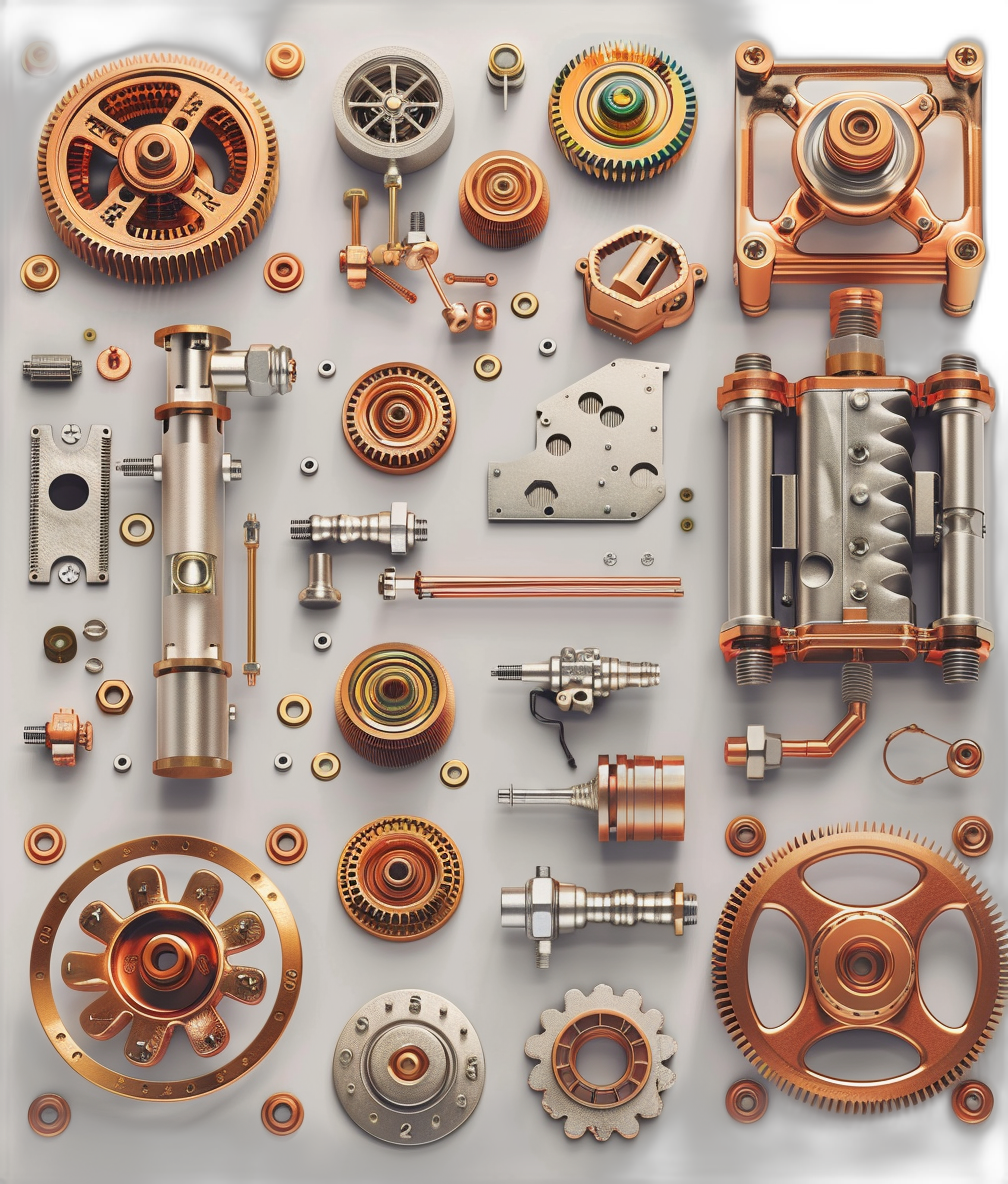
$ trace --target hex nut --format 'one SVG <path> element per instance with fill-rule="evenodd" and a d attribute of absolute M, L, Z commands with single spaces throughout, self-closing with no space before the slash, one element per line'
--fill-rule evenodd
<path fill-rule="evenodd" d="M 96 701 L 99 708 L 104 714 L 121 715 L 126 713 L 133 702 L 133 694 L 128 684 L 121 680 L 106 680 L 100 686 L 96 694 Z M 111 698 L 117 691 L 120 697 L 117 699 Z"/>
<path fill-rule="evenodd" d="M 748 780 L 763 780 L 767 769 L 775 769 L 780 767 L 782 760 L 782 740 L 780 734 L 768 733 L 763 725 L 748 725 L 746 733 L 746 775 Z"/>

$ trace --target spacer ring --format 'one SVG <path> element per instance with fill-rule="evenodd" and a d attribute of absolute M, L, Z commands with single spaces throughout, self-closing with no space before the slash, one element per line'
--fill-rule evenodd
<path fill-rule="evenodd" d="M 951 1102 L 953 1112 L 961 1121 L 972 1124 L 981 1122 L 988 1118 L 992 1112 L 994 1104 L 993 1091 L 985 1084 L 978 1081 L 965 1081 L 956 1086 L 952 1093 Z M 971 1100 L 976 1100 L 980 1103 L 974 1110 L 967 1104 Z"/>
<path fill-rule="evenodd" d="M 153 538 L 155 529 L 152 519 L 143 513 L 136 512 L 127 515 L 121 522 L 119 531 L 121 539 L 129 545 L 137 547 L 145 545 Z M 138 524 L 142 527 L 141 533 L 136 534 L 131 531 L 131 527 Z"/>
<path fill-rule="evenodd" d="M 289 253 L 279 253 L 270 257 L 265 264 L 263 273 L 265 281 L 269 287 L 278 292 L 289 292 L 299 287 L 303 280 L 305 272 L 303 263 L 296 255 Z"/>
<path fill-rule="evenodd" d="M 56 260 L 46 255 L 41 254 L 31 256 L 25 260 L 20 269 L 20 277 L 24 286 L 34 291 L 46 291 L 52 288 L 59 280 L 60 270 Z"/>
<path fill-rule="evenodd" d="M 24 848 L 29 859 L 34 863 L 40 865 L 46 865 L 58 861 L 64 853 L 66 848 L 66 841 L 65 836 L 59 828 L 49 824 L 41 824 L 34 827 L 25 835 Z M 41 847 L 38 842 L 45 838 L 50 838 L 52 846 L 46 848 Z"/>
<path fill-rule="evenodd" d="M 267 837 L 265 846 L 269 858 L 278 864 L 289 865 L 299 862 L 306 854 L 308 842 L 305 832 L 294 824 L 281 824 L 270 831 Z M 286 838 L 292 839 L 294 845 L 290 848 L 280 847 L 280 841 Z"/>
<path fill-rule="evenodd" d="M 738 1122 L 745 1124 L 756 1122 L 765 1114 L 768 1104 L 767 1090 L 758 1082 L 743 1079 L 734 1083 L 726 1093 L 725 1104 L 729 1115 Z M 747 1107 L 742 1104 L 748 1100 L 752 1104 Z"/>
<path fill-rule="evenodd" d="M 326 782 L 334 780 L 339 774 L 341 769 L 341 763 L 338 756 L 330 752 L 320 752 L 313 757 L 311 764 L 311 770 L 314 777 L 319 780 Z"/>
<path fill-rule="evenodd" d="M 283 696 L 277 707 L 277 715 L 281 722 L 289 727 L 295 728 L 303 726 L 310 720 L 312 713 L 312 706 L 307 697 L 297 694 Z M 297 715 L 290 714 L 291 707 L 296 705 L 301 706 L 301 713 Z"/>
<path fill-rule="evenodd" d="M 728 824 L 725 833 L 725 842 L 729 849 L 738 856 L 751 857 L 762 850 L 766 842 L 766 830 L 761 821 L 753 816 L 738 816 Z"/>
<path fill-rule="evenodd" d="M 62 1096 L 55 1094 L 43 1094 L 36 1098 L 31 1104 L 28 1111 L 28 1121 L 31 1128 L 35 1133 L 45 1137 L 51 1137 L 61 1134 L 69 1125 L 71 1114 L 69 1105 Z M 56 1111 L 56 1117 L 50 1122 L 45 1122 L 42 1118 L 43 1112 L 49 1109 Z"/>

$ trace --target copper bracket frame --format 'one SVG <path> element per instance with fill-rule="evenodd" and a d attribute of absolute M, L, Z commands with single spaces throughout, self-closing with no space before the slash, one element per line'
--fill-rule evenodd
<path fill-rule="evenodd" d="M 880 284 L 885 283 L 943 283 L 941 306 L 948 315 L 963 316 L 973 307 L 985 256 L 982 222 L 981 82 L 984 64 L 982 49 L 970 43 L 955 44 L 942 62 L 778 63 L 766 44 L 745 41 L 736 52 L 736 167 L 735 278 L 743 311 L 750 316 L 762 316 L 769 308 L 772 283 Z M 799 170 L 798 146 L 812 122 L 837 95 L 815 104 L 802 97 L 798 87 L 805 79 L 919 81 L 925 90 L 903 106 L 871 92 L 850 92 L 890 124 L 905 131 L 915 157 L 895 191 L 864 207 L 828 195 Z M 920 131 L 941 114 L 955 116 L 963 126 L 963 214 L 957 219 L 943 220 L 935 214 L 917 184 L 925 153 Z M 759 116 L 772 113 L 794 127 L 792 155 L 798 186 L 778 216 L 768 221 L 757 217 L 754 210 L 755 127 Z M 918 243 L 912 253 L 803 253 L 799 248 L 800 235 L 825 218 L 854 225 L 891 219 L 911 233 Z M 872 162 L 867 157 L 854 168 L 855 175 Z"/>

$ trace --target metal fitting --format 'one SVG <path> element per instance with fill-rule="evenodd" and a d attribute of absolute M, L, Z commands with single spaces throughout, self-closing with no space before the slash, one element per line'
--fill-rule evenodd
<path fill-rule="evenodd" d="M 59 708 L 46 725 L 25 725 L 23 735 L 25 745 L 44 745 L 50 749 L 54 766 L 75 767 L 78 746 L 89 752 L 93 744 L 93 728 L 90 722 L 82 721 L 73 709 Z"/>
<path fill-rule="evenodd" d="M 69 384 L 82 374 L 83 365 L 82 361 L 75 359 L 69 354 L 33 354 L 30 359 L 23 362 L 22 376 L 34 383 L 61 384 Z"/>
<path fill-rule="evenodd" d="M 404 501 L 391 503 L 390 510 L 363 516 L 340 514 L 332 516 L 313 515 L 308 519 L 291 520 L 291 539 L 295 541 L 308 541 L 319 543 L 334 541 L 343 544 L 359 541 L 372 541 L 389 545 L 392 555 L 406 555 L 415 542 L 426 541 L 428 536 L 427 520 L 415 516 Z"/>
<path fill-rule="evenodd" d="M 611 692 L 630 687 L 656 687 L 660 681 L 660 668 L 656 662 L 632 662 L 601 656 L 598 648 L 575 649 L 567 646 L 547 661 L 517 665 L 499 665 L 490 672 L 491 677 L 503 681 L 520 681 L 538 684 L 551 692 L 559 709 L 563 711 L 575 711 L 590 714 L 597 698 L 608 697 Z"/>
<path fill-rule="evenodd" d="M 312 552 L 309 557 L 309 569 L 308 584 L 299 594 L 298 600 L 302 607 L 313 609 L 330 609 L 338 606 L 341 602 L 341 594 L 332 582 L 332 558 L 327 552 Z"/>

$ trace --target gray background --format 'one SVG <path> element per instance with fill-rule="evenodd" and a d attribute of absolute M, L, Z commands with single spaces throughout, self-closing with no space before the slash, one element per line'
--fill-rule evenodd
<path fill-rule="evenodd" d="M 725 1115 L 724 1090 L 749 1069 L 724 1032 L 710 997 L 709 948 L 720 906 L 750 865 L 726 851 L 722 830 L 736 813 L 756 811 L 774 848 L 802 829 L 865 818 L 906 826 L 946 844 L 954 820 L 973 811 L 993 822 L 998 844 L 976 869 L 1003 901 L 1004 664 L 998 651 L 975 687 L 946 692 L 934 668 L 880 668 L 866 729 L 833 763 L 785 768 L 756 789 L 721 763 L 722 738 L 757 720 L 791 735 L 823 736 L 841 714 L 838 669 L 786 669 L 764 694 L 737 690 L 716 646 L 725 607 L 725 439 L 714 392 L 740 350 L 764 349 L 791 379 L 822 372 L 828 288 L 777 287 L 770 316 L 744 319 L 732 283 L 733 51 L 743 37 L 761 36 L 782 60 L 868 55 L 934 61 L 964 35 L 985 43 L 987 267 L 976 311 L 963 321 L 941 315 L 936 286 L 886 289 L 884 331 L 890 372 L 925 378 L 947 350 L 972 349 L 997 381 L 1003 344 L 1003 8 L 881 3 L 801 8 L 771 4 L 430 4 L 7 5 L 2 15 L 6 143 L 2 247 L 5 578 L 2 587 L 5 752 L 0 1176 L 8 1180 L 171 1180 L 383 1179 L 730 1180 L 768 1172 L 781 1179 L 1000 1180 L 1005 1177 L 1005 1036 L 998 1035 L 977 1068 L 999 1098 L 993 1119 L 977 1128 L 956 1121 L 946 1095 L 909 1111 L 856 1119 L 818 1112 L 773 1092 L 765 1119 L 747 1128 Z M 45 902 L 71 870 L 111 843 L 163 830 L 207 835 L 263 863 L 266 831 L 289 820 L 308 831 L 309 854 L 294 868 L 267 867 L 290 903 L 304 944 L 305 984 L 290 1028 L 265 1062 L 238 1084 L 198 1103 L 154 1107 L 112 1097 L 68 1071 L 33 1016 L 26 968 L 32 933 Z M 35 422 L 113 425 L 113 458 L 152 453 L 165 366 L 152 332 L 180 320 L 225 325 L 238 346 L 265 340 L 293 346 L 301 376 L 292 395 L 256 404 L 236 396 L 226 444 L 245 463 L 245 480 L 228 491 L 228 659 L 241 663 L 244 643 L 244 558 L 239 525 L 249 509 L 261 518 L 259 652 L 264 674 L 254 690 L 232 679 L 234 776 L 200 785 L 153 778 L 154 662 L 159 650 L 158 544 L 127 549 L 114 533 L 124 514 L 140 509 L 159 521 L 159 487 L 113 475 L 111 585 L 29 588 L 26 577 L 28 428 Z M 260 241 L 222 272 L 186 287 L 144 292 L 93 274 L 54 239 L 34 181 L 37 138 L 55 101 L 86 72 L 125 54 L 161 49 L 197 55 L 231 70 L 261 95 L 277 126 L 283 167 L 279 201 Z M 403 209 L 423 208 L 443 254 L 437 270 L 499 272 L 497 331 L 450 338 L 426 280 L 412 309 L 376 284 L 351 295 L 336 268 L 349 223 L 340 195 L 349 184 L 370 188 L 364 240 L 384 237 L 381 179 L 352 165 L 337 148 L 330 113 L 331 87 L 344 64 L 362 50 L 398 41 L 433 55 L 451 78 L 458 110 L 454 142 L 437 164 L 405 179 Z M 666 501 L 639 524 L 489 526 L 484 505 L 486 461 L 517 457 L 533 448 L 535 403 L 616 356 L 628 353 L 672 364 L 665 388 Z M 564 644 L 599 644 L 608 655 L 661 661 L 661 688 L 623 694 L 568 727 L 585 778 L 597 752 L 686 753 L 688 837 L 684 845 L 598 845 L 590 816 L 572 811 L 506 812 L 496 805 L 497 786 L 570 783 L 553 731 L 532 724 L 524 689 L 490 682 L 491 664 L 546 658 Z M 329 1066 L 338 1031 L 359 1004 L 382 991 L 414 985 L 447 995 L 469 1015 L 484 1045 L 488 1074 L 480 1107 L 453 1137 L 410 1151 L 378 1144 L 350 1123 L 333 1094 Z M 568 1141 L 527 1087 L 523 1041 L 570 986 L 637 988 L 680 1042 L 664 1113 L 631 1142 Z M 563 162 L 548 136 L 544 103 L 555 72 L 578 51 L 606 37 L 650 42 L 680 58 L 699 94 L 699 133 L 671 175 L 625 190 L 591 182 Z M 681 575 L 687 597 L 671 604 L 379 601 L 373 581 L 388 557 L 376 548 L 343 549 L 334 559 L 343 606 L 328 618 L 298 609 L 308 549 L 287 539 L 290 517 L 385 508 L 397 496 L 430 520 L 431 538 L 401 566 L 411 571 L 604 574 L 603 552 L 618 552 L 617 574 L 641 574 L 641 553 L 655 554 L 654 573 Z M 434 818 L 459 844 L 467 869 L 464 899 L 452 923 L 427 940 L 404 946 L 377 942 L 350 923 L 334 894 L 335 863 L 349 834 L 378 814 L 405 811 Z M 366 645 L 404 639 L 430 648 L 448 667 L 459 695 L 456 726 L 441 756 L 404 772 L 380 772 L 350 753 L 335 725 L 330 698 L 343 665 Z M 574 261 L 595 242 L 630 222 L 647 222 L 676 237 L 711 273 L 691 321 L 634 349 L 585 326 Z M 358 374 L 391 359 L 412 360 L 437 372 L 455 395 L 459 430 L 444 461 L 415 477 L 384 479 L 351 456 L 338 429 L 343 396 Z M 700 925 L 676 941 L 664 930 L 588 930 L 559 942 L 551 972 L 535 972 L 531 942 L 498 928 L 498 888 L 523 881 L 540 861 L 586 887 L 665 888 L 678 878 L 700 897 Z M 456 184 L 471 160 L 496 146 L 524 150 L 546 170 L 553 208 L 545 233 L 519 252 L 490 253 L 467 236 L 456 215 Z M 879 759 L 885 735 L 912 720 L 944 737 L 974 736 L 987 751 L 983 773 L 966 783 L 946 775 L 909 789 L 886 778 Z M 95 719 L 95 749 L 68 772 L 19 742 L 22 724 L 43 722 L 62 703 Z M 997 412 L 989 439 L 989 618 L 1004 620 L 1003 482 L 996 480 L 1006 447 Z M 522 46 L 529 76 L 505 114 L 484 76 L 488 48 L 504 39 Z M 98 615 L 110 634 L 63 668 L 44 661 L 43 630 Z M 53 349 L 84 358 L 84 375 L 68 390 L 31 388 L 18 377 L 22 357 Z M 288 1140 L 269 1136 L 258 1119 L 262 1100 L 277 1089 L 296 1092 L 307 1109 L 303 1128 Z M 135 690 L 127 716 L 101 716 L 84 660 L 93 653 Z M 38 1139 L 24 1121 L 30 1099 L 51 1090 L 69 1099 L 74 1119 L 60 1139 Z M 43 820 L 63 827 L 69 848 L 59 865 L 35 868 L 20 848 L 27 828 Z M 275 295 L 261 281 L 264 259 L 280 249 L 301 255 L 308 274 L 295 294 Z M 949 934 L 925 979 L 939 996 L 960 992 L 963 946 Z M 31 252 L 52 252 L 63 270 L 57 288 L 38 296 L 21 287 L 17 268 Z M 281 38 L 303 45 L 309 64 L 296 81 L 273 80 L 262 65 L 266 48 Z M 24 44 L 39 36 L 55 43 L 61 64 L 52 76 L 32 79 L 19 66 Z M 103 383 L 93 368 L 98 349 L 114 342 L 132 354 L 133 372 L 120 384 Z M 310 725 L 291 732 L 275 716 L 276 701 L 297 691 L 315 704 Z M 310 756 L 329 747 L 344 758 L 340 779 L 325 785 L 310 777 Z M 936 616 L 936 573 L 921 564 L 915 583 L 920 620 Z M 939 766 L 941 747 L 911 743 L 894 757 L 915 772 Z M 468 762 L 472 777 L 459 791 L 441 786 L 437 768 L 448 755 Z M 489 348 L 503 359 L 503 377 L 489 385 L 472 377 L 473 358 Z M 527 287 L 542 300 L 537 318 L 520 322 L 507 311 L 511 294 Z M 792 969 L 784 946 L 771 940 L 754 976 Z M 234 1047 L 262 1021 L 231 1004 Z M 679 487 L 693 487 L 693 534 L 680 533 Z M 59 951 L 87 946 L 71 919 L 56 939 Z M 125 908 L 124 876 L 94 889 Z M 334 630 L 333 650 L 316 654 L 310 639 L 320 626 Z M 164 1074 L 192 1061 L 178 1036 Z M 121 1067 L 121 1036 L 94 1052 Z M 163 861 L 176 895 L 190 868 Z M 222 915 L 241 907 L 242 893 L 229 879 Z M 60 998 L 71 1020 L 87 998 L 67 991 Z M 542 359 L 535 346 L 547 334 L 559 342 L 555 357 Z M 788 193 L 786 158 L 767 191 Z M 133 756 L 129 775 L 112 774 L 117 752 Z M 930 157 L 926 182 L 942 191 L 942 171 Z M 311 480 L 297 466 L 310 452 L 321 464 Z M 295 758 L 286 776 L 272 766 L 281 749 Z M 275 950 L 265 945 L 259 963 L 276 976 Z M 338 366 L 328 383 L 315 370 L 325 356 Z"/>

